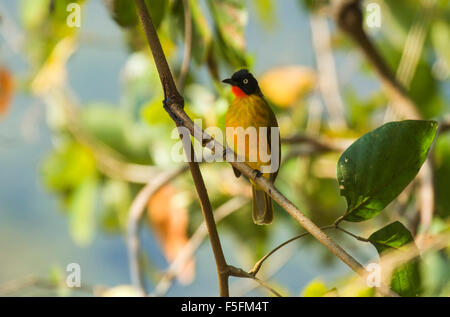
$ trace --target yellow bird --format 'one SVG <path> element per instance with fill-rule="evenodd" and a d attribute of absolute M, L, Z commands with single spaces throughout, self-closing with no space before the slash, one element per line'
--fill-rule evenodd
<path fill-rule="evenodd" d="M 281 155 L 278 128 L 278 124 L 274 113 L 264 98 L 257 81 L 251 73 L 246 69 L 241 69 L 233 74 L 231 78 L 223 80 L 223 82 L 232 85 L 232 91 L 235 98 L 228 108 L 225 119 L 226 135 L 227 144 L 234 150 L 236 154 L 260 175 L 269 179 L 274 182 L 277 175 Z M 272 199 L 257 185 L 252 181 L 253 205 L 252 215 L 254 223 L 259 225 L 270 224 L 273 219 L 273 210 Z M 241 173 L 237 170 L 233 168 L 236 177 L 239 177 Z M 274 128 L 276 129 L 276 139 L 272 140 Z"/>

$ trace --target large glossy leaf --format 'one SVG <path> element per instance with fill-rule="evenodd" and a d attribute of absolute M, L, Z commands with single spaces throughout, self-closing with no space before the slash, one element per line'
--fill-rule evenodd
<path fill-rule="evenodd" d="M 337 167 L 337 175 L 340 188 L 340 194 L 346 198 L 348 207 L 344 219 L 348 221 L 363 221 L 374 217 L 382 210 L 408 185 L 418 172 L 426 157 L 435 136 L 437 125 L 435 121 L 408 120 L 388 123 L 362 136 L 349 147 L 340 157 Z"/>
<path fill-rule="evenodd" d="M 374 233 L 369 237 L 369 241 L 374 245 L 380 255 L 383 255 L 386 251 L 402 252 L 402 247 L 406 245 L 414 242 L 413 237 L 406 227 L 397 221 L 382 228 Z M 391 279 L 391 288 L 401 296 L 417 296 L 420 292 L 421 288 L 418 257 L 400 266 L 393 271 Z"/>

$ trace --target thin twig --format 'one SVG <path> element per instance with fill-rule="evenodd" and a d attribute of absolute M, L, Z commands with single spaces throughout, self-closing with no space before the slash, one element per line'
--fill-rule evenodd
<path fill-rule="evenodd" d="M 186 153 L 190 153 L 192 157 L 188 157 L 188 163 L 197 193 L 199 198 L 210 239 L 216 263 L 219 283 L 220 296 L 229 297 L 227 265 L 221 245 L 213 215 L 211 205 L 203 179 L 199 168 L 199 164 L 193 160 L 194 154 L 192 143 L 188 140 L 182 142 Z M 176 87 L 168 64 L 163 51 L 156 31 L 144 0 L 135 0 L 137 11 L 149 43 L 159 75 L 164 92 L 165 98 L 164 105 L 167 111 L 175 104 L 179 108 L 183 110 L 184 101 Z M 181 129 L 181 123 L 177 118 L 172 116 L 173 112 L 168 111 L 169 115 L 173 118 L 179 129 Z M 181 139 L 183 139 L 181 131 L 179 130 Z"/>
<path fill-rule="evenodd" d="M 268 280 L 281 270 L 288 262 L 293 256 L 294 252 L 290 251 L 278 255 L 274 260 L 274 257 L 270 263 L 269 268 L 264 270 L 263 279 Z M 241 279 L 230 285 L 230 289 L 236 290 L 234 295 L 237 297 L 241 297 L 253 290 L 259 288 L 261 285 L 253 283 L 248 283 L 249 280 Z"/>
<path fill-rule="evenodd" d="M 255 276 L 244 271 L 244 270 L 229 265 L 228 268 L 229 274 L 236 277 L 247 278 L 255 280 L 256 282 L 271 292 L 276 296 L 279 297 L 283 297 L 282 295 L 266 283 Z"/>
<path fill-rule="evenodd" d="M 365 238 L 354 234 L 336 225 L 334 227 L 338 230 L 339 230 L 347 234 L 348 235 L 349 235 L 358 240 L 364 242 L 369 242 L 369 240 Z"/>
<path fill-rule="evenodd" d="M 248 273 L 255 276 L 259 271 L 262 265 L 267 259 L 268 258 L 277 251 L 286 245 L 298 239 L 308 235 L 310 234 L 309 232 L 305 232 L 290 239 L 282 243 L 269 252 L 264 256 L 257 262 L 255 264 L 253 268 Z M 319 229 L 324 230 L 326 230 L 331 229 L 336 227 L 333 225 L 329 225 L 331 226 L 326 226 Z"/>

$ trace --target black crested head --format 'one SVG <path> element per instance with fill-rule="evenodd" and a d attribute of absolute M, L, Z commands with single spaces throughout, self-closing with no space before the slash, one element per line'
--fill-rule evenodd
<path fill-rule="evenodd" d="M 257 81 L 251 73 L 246 69 L 241 69 L 234 73 L 230 79 L 225 79 L 223 82 L 233 85 L 238 87 L 248 95 L 255 94 L 261 94 L 260 89 Z"/>

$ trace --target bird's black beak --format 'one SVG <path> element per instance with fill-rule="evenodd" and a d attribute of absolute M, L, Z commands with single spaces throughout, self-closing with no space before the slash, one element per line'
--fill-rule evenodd
<path fill-rule="evenodd" d="M 221 82 L 228 84 L 233 85 L 233 86 L 237 84 L 231 79 L 229 77 L 228 79 L 225 79 Z"/>

